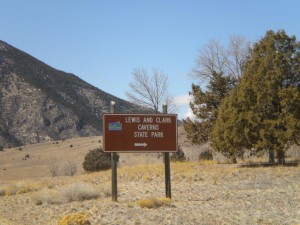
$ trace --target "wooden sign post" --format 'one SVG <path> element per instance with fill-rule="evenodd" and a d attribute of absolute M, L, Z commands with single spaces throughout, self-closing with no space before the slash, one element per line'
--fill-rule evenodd
<path fill-rule="evenodd" d="M 169 152 L 165 152 L 164 155 L 165 172 L 165 187 L 166 197 L 171 199 L 171 183 L 170 166 L 170 161 Z M 167 114 L 167 105 L 163 105 L 163 113 L 166 114 Z"/>
<path fill-rule="evenodd" d="M 115 152 L 111 154 L 111 160 L 112 178 L 112 200 L 116 202 L 117 200 L 118 195 L 117 190 L 117 161 L 118 157 L 117 156 L 117 152 L 116 154 Z M 115 103 L 116 102 L 112 101 L 110 103 L 110 113 L 114 114 L 115 112 L 114 107 Z"/>
<path fill-rule="evenodd" d="M 103 117 L 103 148 L 105 153 L 112 153 L 112 195 L 113 201 L 117 201 L 117 157 L 116 153 L 143 152 L 150 153 L 159 152 L 164 153 L 165 174 L 166 194 L 166 198 L 171 198 L 170 160 L 169 153 L 177 151 L 178 147 L 177 120 L 177 115 L 173 114 L 167 114 L 167 105 L 163 106 L 164 114 L 114 114 L 114 110 L 111 110 L 111 114 L 105 114 Z"/>

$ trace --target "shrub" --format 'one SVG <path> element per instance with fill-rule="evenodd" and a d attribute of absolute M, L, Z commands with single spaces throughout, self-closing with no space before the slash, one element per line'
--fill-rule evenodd
<path fill-rule="evenodd" d="M 202 152 L 201 152 L 199 156 L 199 160 L 213 160 L 213 155 L 211 150 L 206 150 Z"/>
<path fill-rule="evenodd" d="M 179 147 L 177 152 L 171 154 L 170 159 L 171 161 L 176 162 L 181 162 L 186 161 L 186 158 L 184 153 L 181 148 L 182 147 Z"/>
<path fill-rule="evenodd" d="M 148 199 L 142 199 L 138 201 L 138 205 L 142 208 L 157 208 L 163 206 L 169 206 L 171 203 L 171 199 L 167 198 L 150 198 Z"/>
<path fill-rule="evenodd" d="M 84 170 L 89 172 L 98 171 L 107 170 L 111 168 L 111 155 L 109 154 L 104 153 L 102 149 L 100 148 L 96 148 L 98 149 L 90 150 L 87 154 L 83 163 L 83 166 Z"/>
<path fill-rule="evenodd" d="M 20 187 L 16 193 L 16 195 L 27 193 L 35 191 L 37 191 L 37 188 L 28 186 L 23 186 L 25 187 Z"/>
<path fill-rule="evenodd" d="M 76 162 L 72 161 L 68 161 L 64 166 L 63 171 L 64 175 L 67 176 L 74 176 L 76 174 L 77 170 L 77 166 Z"/>
<path fill-rule="evenodd" d="M 33 194 L 31 197 L 31 198 L 35 205 L 42 205 L 43 203 L 50 204 L 59 204 L 63 203 L 63 199 L 62 199 L 57 191 L 48 189 L 43 189 L 43 190 L 33 193 Z"/>
<path fill-rule="evenodd" d="M 12 182 L 1 185 L 0 186 L 0 196 L 10 196 L 15 195 L 22 194 L 30 192 L 36 191 L 40 188 L 39 187 L 38 183 L 35 183 L 31 181 L 24 181 L 23 180 L 16 182 Z"/>
<path fill-rule="evenodd" d="M 91 225 L 90 221 L 88 219 L 87 215 L 84 213 L 75 213 L 77 214 L 72 214 L 66 215 L 59 220 L 58 225 Z"/>
<path fill-rule="evenodd" d="M 18 188 L 15 184 L 11 183 L 11 184 L 6 185 L 2 187 L 0 193 L 1 191 L 1 194 L 2 196 L 4 191 L 4 195 L 7 196 L 11 196 L 16 194 L 18 190 Z"/>
<path fill-rule="evenodd" d="M 92 199 L 100 197 L 99 196 L 98 192 L 90 185 L 82 183 L 76 183 L 78 184 L 73 184 L 63 188 L 62 191 L 63 196 L 64 196 L 67 201 L 67 202 L 78 201 L 82 201 Z"/>
<path fill-rule="evenodd" d="M 6 187 L 2 185 L 0 187 L 0 196 L 5 196 L 5 194 L 6 190 L 5 192 Z"/>
<path fill-rule="evenodd" d="M 4 151 L 4 147 L 2 146 L 0 146 L 0 151 Z"/>
<path fill-rule="evenodd" d="M 52 158 L 50 158 L 47 162 L 47 166 L 52 176 L 55 177 L 59 175 L 59 159 L 56 157 Z"/>

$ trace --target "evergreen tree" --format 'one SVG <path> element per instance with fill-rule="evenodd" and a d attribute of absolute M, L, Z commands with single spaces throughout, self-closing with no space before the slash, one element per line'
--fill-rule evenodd
<path fill-rule="evenodd" d="M 187 138 L 191 140 L 195 144 L 200 144 L 208 141 L 210 133 L 212 129 L 214 123 L 217 117 L 219 106 L 223 98 L 226 96 L 230 89 L 234 87 L 236 82 L 236 78 L 229 76 L 225 76 L 219 73 L 213 72 L 206 91 L 203 91 L 199 85 L 192 84 L 192 91 L 188 94 L 192 95 L 194 100 L 189 104 L 192 110 L 197 119 L 198 120 L 193 121 L 189 118 L 184 121 L 184 127 L 187 132 Z"/>
<path fill-rule="evenodd" d="M 184 121 L 184 127 L 187 132 L 187 138 L 194 144 L 200 144 L 209 141 L 212 128 L 217 117 L 219 107 L 222 100 L 235 85 L 242 75 L 250 53 L 250 42 L 241 36 L 230 36 L 228 45 L 224 46 L 215 40 L 211 40 L 205 45 L 200 50 L 195 61 L 196 63 L 193 75 L 199 80 L 202 85 L 207 84 L 207 86 L 203 88 L 198 85 L 192 84 L 192 90 L 189 94 L 193 97 L 193 101 L 189 104 L 197 120 L 192 120 L 189 118 Z"/>
<path fill-rule="evenodd" d="M 238 85 L 236 90 L 232 91 L 220 108 L 218 117 L 212 133 L 213 148 L 228 155 L 233 158 L 241 149 L 250 149 L 255 153 L 265 151 L 269 151 L 269 162 L 275 162 L 274 153 L 277 153 L 278 162 L 284 163 L 284 154 L 287 148 L 294 144 L 298 144 L 300 137 L 300 43 L 296 41 L 295 36 L 290 37 L 283 31 L 274 32 L 269 30 L 259 42 L 255 44 L 251 57 L 247 64 L 245 73 Z"/>
<path fill-rule="evenodd" d="M 212 148 L 216 151 L 221 153 L 228 158 L 232 160 L 233 164 L 237 162 L 237 157 L 242 157 L 246 147 L 250 147 L 248 141 L 247 143 L 244 134 L 240 132 L 242 131 L 246 122 L 241 113 L 241 108 L 239 107 L 238 100 L 237 89 L 233 89 L 230 93 L 228 97 L 225 97 L 220 107 L 219 113 L 214 126 L 211 134 Z"/>

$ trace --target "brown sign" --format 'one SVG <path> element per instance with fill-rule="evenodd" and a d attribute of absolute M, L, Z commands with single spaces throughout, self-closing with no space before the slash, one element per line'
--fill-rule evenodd
<path fill-rule="evenodd" d="M 103 130 L 104 134 L 103 141 L 104 139 L 103 147 L 105 152 L 177 152 L 177 115 L 169 114 L 144 114 L 140 115 L 136 114 L 105 114 L 103 117 L 104 125 Z"/>

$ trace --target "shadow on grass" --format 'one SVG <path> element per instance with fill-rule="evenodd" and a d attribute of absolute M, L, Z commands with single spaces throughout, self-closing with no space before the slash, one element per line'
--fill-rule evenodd
<path fill-rule="evenodd" d="M 247 163 L 239 165 L 239 167 L 246 168 L 264 167 L 274 167 L 278 166 L 289 167 L 297 167 L 299 163 L 298 159 L 297 161 L 292 161 L 286 162 L 282 164 L 283 163 L 278 163 L 274 162 L 276 163 L 263 162 L 251 163 Z"/>

